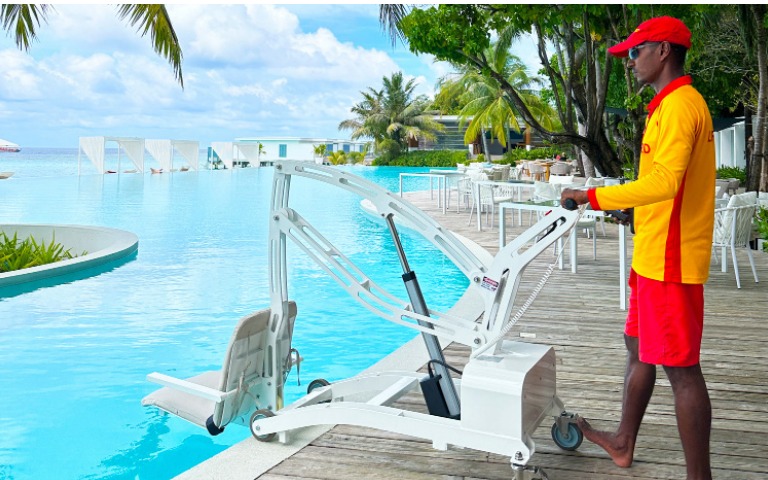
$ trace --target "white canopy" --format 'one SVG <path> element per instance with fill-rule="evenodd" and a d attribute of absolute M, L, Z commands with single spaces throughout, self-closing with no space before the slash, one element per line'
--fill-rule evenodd
<path fill-rule="evenodd" d="M 133 163 L 140 172 L 144 172 L 144 147 L 145 143 L 144 139 L 139 138 L 121 137 L 108 137 L 100 136 L 98 137 L 80 137 L 79 142 L 78 167 L 78 175 L 80 172 L 80 152 L 84 152 L 100 173 L 105 173 L 105 146 L 107 142 L 116 142 L 118 145 L 118 172 L 120 168 L 120 149 L 124 150 Z"/>
<path fill-rule="evenodd" d="M 258 150 L 259 144 L 250 142 L 212 142 L 210 146 L 227 168 L 231 169 L 235 160 L 240 161 L 246 160 L 252 165 L 256 167 L 260 167 Z"/>
<path fill-rule="evenodd" d="M 164 170 L 169 171 L 173 170 L 174 149 L 186 160 L 189 167 L 194 170 L 197 170 L 199 161 L 199 142 L 195 141 L 156 139 L 147 139 L 145 142 L 145 147 L 152 157 L 156 159 Z"/>
<path fill-rule="evenodd" d="M 226 167 L 230 169 L 233 168 L 233 142 L 212 142 L 211 147 L 216 154 Z"/>
<path fill-rule="evenodd" d="M 245 159 L 251 165 L 258 167 L 260 166 L 259 155 L 259 143 L 234 142 L 234 146 L 236 154 L 236 158 L 239 160 Z"/>

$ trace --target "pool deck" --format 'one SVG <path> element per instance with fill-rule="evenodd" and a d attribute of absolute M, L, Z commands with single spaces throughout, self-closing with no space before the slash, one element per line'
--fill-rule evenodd
<path fill-rule="evenodd" d="M 754 252 L 761 284 L 754 282 L 745 252 L 738 252 L 742 289 L 737 289 L 731 264 L 726 274 L 713 264 L 709 281 L 705 286 L 705 327 L 701 363 L 709 388 L 713 409 L 711 450 L 713 473 L 715 479 L 754 480 L 768 478 L 768 414 L 768 346 L 768 253 Z M 625 314 L 618 305 L 618 226 L 607 223 L 605 238 L 598 225 L 597 260 L 592 259 L 592 240 L 579 236 L 579 274 L 557 270 L 528 311 L 508 334 L 508 338 L 554 346 L 557 354 L 558 394 L 568 410 L 586 417 L 598 428 L 614 429 L 619 418 L 625 356 L 622 333 Z M 310 428 L 292 435 L 293 444 L 261 443 L 250 438 L 177 477 L 184 480 L 197 479 L 237 480 L 244 479 L 280 480 L 439 479 L 512 479 L 508 457 L 467 449 L 434 450 L 429 441 L 378 430 L 349 426 Z M 655 389 L 642 426 L 632 468 L 617 468 L 602 450 L 585 440 L 577 452 L 563 452 L 551 441 L 549 422 L 545 421 L 535 434 L 536 452 L 528 463 L 544 469 L 550 480 L 685 479 L 684 460 L 677 433 L 671 389 L 660 368 Z M 445 215 L 425 193 L 413 193 L 405 196 L 446 227 L 474 241 L 494 255 L 498 249 L 498 228 L 485 228 L 478 233 L 475 222 L 468 226 L 468 214 L 449 210 Z M 423 369 L 425 357 L 419 338 L 372 368 Z M 540 277 L 541 272 L 555 259 L 544 254 L 531 265 L 519 291 L 523 296 Z M 467 361 L 469 349 L 453 344 L 445 347 L 446 361 L 460 368 Z M 413 394 L 400 398 L 398 405 L 417 411 L 426 411 L 421 398 Z M 511 227 L 508 232 L 512 239 L 523 228 Z"/>

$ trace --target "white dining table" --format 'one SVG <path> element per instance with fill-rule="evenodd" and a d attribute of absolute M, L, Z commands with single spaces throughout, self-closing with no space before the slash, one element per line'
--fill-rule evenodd
<path fill-rule="evenodd" d="M 434 199 L 434 179 L 437 179 L 437 199 L 438 207 L 442 207 L 442 213 L 446 214 L 447 196 L 448 187 L 447 184 L 447 180 L 449 177 L 453 178 L 458 176 L 457 173 L 451 172 L 440 173 L 434 172 L 423 172 L 419 173 L 399 173 L 399 194 L 401 198 L 403 194 L 403 177 L 415 177 L 430 178 L 430 199 Z"/>
<path fill-rule="evenodd" d="M 498 207 L 499 209 L 499 249 L 503 248 L 506 244 L 506 233 L 505 210 L 510 209 L 540 211 L 549 212 L 560 207 L 560 200 L 516 202 L 501 202 Z M 627 233 L 628 226 L 619 225 L 619 245 L 618 249 L 619 263 L 619 278 L 620 306 L 621 310 L 627 310 L 627 278 L 628 274 L 627 253 Z M 571 231 L 569 238 L 570 242 L 570 261 L 572 273 L 578 273 L 578 250 L 577 233 L 575 229 Z M 606 212 L 599 210 L 589 210 L 589 214 L 598 217 L 606 216 Z M 563 269 L 563 260 L 561 255 L 559 268 Z M 561 243 L 558 248 L 562 248 Z"/>

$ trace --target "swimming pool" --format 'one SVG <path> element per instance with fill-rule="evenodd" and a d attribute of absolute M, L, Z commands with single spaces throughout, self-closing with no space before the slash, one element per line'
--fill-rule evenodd
<path fill-rule="evenodd" d="M 248 429 L 232 425 L 219 437 L 210 437 L 204 430 L 140 405 L 140 399 L 156 387 L 144 379 L 151 370 L 182 377 L 219 367 L 232 329 L 239 317 L 269 304 L 266 264 L 268 202 L 271 191 L 272 168 L 153 175 L 98 175 L 13 178 L 0 182 L 0 223 L 64 223 L 98 225 L 134 231 L 140 238 L 137 258 L 94 277 L 0 299 L 0 385 L 4 386 L 0 402 L 0 479 L 164 479 L 178 474 L 249 436 Z M 294 343 L 306 360 L 301 367 L 301 386 L 296 385 L 295 370 L 288 379 L 287 403 L 304 393 L 308 381 L 320 376 L 332 381 L 356 374 L 416 335 L 414 331 L 380 320 L 351 300 L 340 288 L 294 246 L 289 247 L 290 291 L 299 308 Z M 402 299 L 408 299 L 400 278 L 402 271 L 387 230 L 359 208 L 359 198 L 346 192 L 297 178 L 292 188 L 294 207 L 377 282 Z M 417 272 L 429 307 L 442 310 L 454 304 L 467 285 L 467 280 L 437 249 L 405 230 L 402 239 L 412 269 Z M 354 172 L 396 191 L 400 169 L 349 167 Z"/>

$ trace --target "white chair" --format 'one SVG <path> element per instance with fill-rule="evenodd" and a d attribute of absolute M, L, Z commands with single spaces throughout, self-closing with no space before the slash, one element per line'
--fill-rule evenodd
<path fill-rule="evenodd" d="M 559 162 L 554 163 L 550 168 L 550 179 L 553 175 L 555 176 L 566 175 L 566 176 L 571 174 L 571 165 L 565 162 Z"/>
<path fill-rule="evenodd" d="M 730 182 L 729 180 L 717 179 L 715 187 L 715 198 L 717 199 L 724 198 L 728 193 Z"/>
<path fill-rule="evenodd" d="M 529 175 L 533 180 L 544 181 L 546 180 L 546 170 L 545 166 L 534 163 L 529 163 L 528 167 Z"/>
<path fill-rule="evenodd" d="M 458 214 L 462 207 L 467 208 L 473 203 L 473 181 L 471 177 L 467 176 L 468 177 L 459 178 L 456 182 L 455 188 L 453 186 L 449 192 L 448 204 L 450 202 L 453 191 L 456 191 L 457 205 L 456 210 Z"/>
<path fill-rule="evenodd" d="M 479 189 L 479 205 L 477 210 L 478 214 L 485 211 L 486 221 L 486 226 L 494 226 L 494 218 L 496 205 L 503 202 L 507 202 L 513 200 L 513 193 L 510 188 L 499 186 L 476 183 L 475 187 Z M 469 224 L 471 224 L 473 212 L 470 212 Z M 490 224 L 487 218 L 490 211 Z"/>
<path fill-rule="evenodd" d="M 555 200 L 559 199 L 561 190 L 559 184 L 553 184 L 541 181 L 534 181 L 534 187 L 531 199 L 533 201 L 538 201 Z M 529 219 L 529 224 L 533 224 L 533 216 L 535 212 L 537 216 L 541 216 L 541 212 L 536 212 L 530 210 Z"/>
<path fill-rule="evenodd" d="M 748 192 L 743 194 L 738 194 L 731 197 L 727 207 L 716 209 L 713 236 L 713 254 L 716 258 L 718 247 L 721 251 L 721 272 L 727 272 L 726 250 L 730 247 L 737 287 L 740 288 L 740 280 L 736 252 L 736 248 L 741 248 L 746 250 L 755 281 L 759 281 L 751 249 L 749 244 L 752 232 L 752 221 L 755 213 L 757 196 L 755 192 Z"/>
<path fill-rule="evenodd" d="M 501 172 L 501 181 L 507 181 L 510 179 L 511 171 L 511 166 L 509 165 L 505 165 L 498 168 Z"/>
<path fill-rule="evenodd" d="M 596 260 L 596 229 L 597 217 L 588 213 L 590 211 L 586 209 L 582 216 L 579 220 L 574 228 L 577 230 L 583 230 L 587 235 L 587 239 L 591 238 L 593 246 L 593 259 Z M 603 233 L 605 237 L 604 226 L 603 228 Z"/>
<path fill-rule="evenodd" d="M 574 175 L 550 175 L 548 182 L 551 184 L 556 184 L 561 185 L 561 187 L 572 184 L 574 179 Z"/>
<path fill-rule="evenodd" d="M 585 187 L 595 187 L 604 186 L 605 182 L 604 178 L 588 177 L 585 183 Z M 605 218 L 606 217 L 602 216 L 598 218 L 600 219 L 601 228 L 604 238 L 606 235 L 605 226 Z"/>
<path fill-rule="evenodd" d="M 266 408 L 274 401 L 269 392 L 276 387 L 269 385 L 275 380 L 264 372 L 277 371 L 280 376 L 300 360 L 295 350 L 290 349 L 290 340 L 297 311 L 295 302 L 289 300 L 287 310 L 287 319 L 285 331 L 280 333 L 282 340 L 276 343 L 285 347 L 285 352 L 277 354 L 280 358 L 285 353 L 284 365 L 274 365 L 267 347 L 269 343 L 271 312 L 269 308 L 261 310 L 240 319 L 231 337 L 221 370 L 205 372 L 184 380 L 157 373 L 148 374 L 148 380 L 166 386 L 142 398 L 142 405 L 155 407 L 207 429 L 211 435 L 218 435 L 230 423 L 249 425 L 251 413 L 259 409 Z"/>
<path fill-rule="evenodd" d="M 729 182 L 728 191 L 729 194 L 734 195 L 738 192 L 738 189 L 740 185 L 740 180 L 735 178 L 728 178 Z"/>
<path fill-rule="evenodd" d="M 590 177 L 586 179 L 585 186 L 588 187 L 593 187 L 604 186 L 604 179 L 602 178 Z"/>

